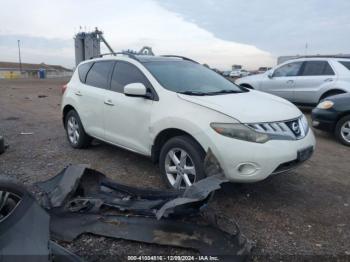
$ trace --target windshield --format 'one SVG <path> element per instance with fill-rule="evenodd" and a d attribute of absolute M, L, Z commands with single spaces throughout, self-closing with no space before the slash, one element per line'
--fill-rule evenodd
<path fill-rule="evenodd" d="M 144 65 L 158 81 L 163 87 L 171 91 L 192 95 L 212 95 L 230 93 L 237 93 L 244 92 L 247 90 L 240 87 L 210 69 L 199 64 L 188 61 L 153 61 L 149 62 L 144 62 Z"/>

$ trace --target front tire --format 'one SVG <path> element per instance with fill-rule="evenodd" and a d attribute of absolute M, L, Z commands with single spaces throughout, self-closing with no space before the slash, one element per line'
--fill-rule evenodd
<path fill-rule="evenodd" d="M 159 163 L 162 177 L 170 188 L 177 189 L 183 189 L 187 188 L 197 181 L 198 181 L 206 177 L 204 170 L 204 162 L 205 152 L 195 140 L 188 136 L 177 136 L 167 141 L 162 148 L 160 154 Z"/>
<path fill-rule="evenodd" d="M 337 123 L 335 130 L 335 135 L 338 140 L 339 141 L 343 144 L 347 146 L 350 146 L 350 115 L 349 115 L 341 118 Z"/>
<path fill-rule="evenodd" d="M 90 143 L 92 139 L 89 135 L 87 135 L 84 129 L 79 116 L 75 110 L 70 110 L 67 114 L 65 118 L 65 127 L 68 140 L 70 144 L 73 148 L 85 148 L 90 145 Z"/>

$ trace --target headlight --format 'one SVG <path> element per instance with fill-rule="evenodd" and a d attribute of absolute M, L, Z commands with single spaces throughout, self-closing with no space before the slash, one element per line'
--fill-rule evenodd
<path fill-rule="evenodd" d="M 250 142 L 263 143 L 267 142 L 269 140 L 269 136 L 266 134 L 258 132 L 242 124 L 219 123 L 218 123 L 211 123 L 210 126 L 218 133 L 225 136 L 237 139 L 248 141 Z"/>
<path fill-rule="evenodd" d="M 303 127 L 305 135 L 307 134 L 309 130 L 309 126 L 308 121 L 304 114 L 303 114 L 301 118 L 300 119 L 301 124 Z"/>
<path fill-rule="evenodd" d="M 317 108 L 322 109 L 329 109 L 333 107 L 334 103 L 331 101 L 328 100 L 324 101 L 318 104 L 317 107 Z"/>

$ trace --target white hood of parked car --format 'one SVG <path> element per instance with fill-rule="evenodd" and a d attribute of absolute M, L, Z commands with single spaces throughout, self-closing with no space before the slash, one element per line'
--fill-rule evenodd
<path fill-rule="evenodd" d="M 243 123 L 252 123 L 271 122 L 287 120 L 299 117 L 302 114 L 298 108 L 286 100 L 273 95 L 268 94 L 253 90 L 248 91 L 250 92 L 209 96 L 193 96 L 181 94 L 178 94 L 179 97 L 187 101 L 209 108 L 227 115 Z"/>
<path fill-rule="evenodd" d="M 261 80 L 267 77 L 265 75 L 266 73 L 267 72 L 259 74 L 251 75 L 239 78 L 236 81 L 235 79 L 235 84 L 239 85 L 240 84 L 247 82 L 249 83 L 249 82 Z"/>

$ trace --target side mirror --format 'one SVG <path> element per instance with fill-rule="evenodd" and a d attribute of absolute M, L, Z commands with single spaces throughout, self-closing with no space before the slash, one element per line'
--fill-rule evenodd
<path fill-rule="evenodd" d="M 133 83 L 126 85 L 124 88 L 124 94 L 128 96 L 141 97 L 147 97 L 147 90 L 143 83 Z"/>
<path fill-rule="evenodd" d="M 269 79 L 273 78 L 273 72 L 274 74 L 273 70 L 268 71 L 268 75 L 267 73 L 268 78 L 271 78 Z"/>

